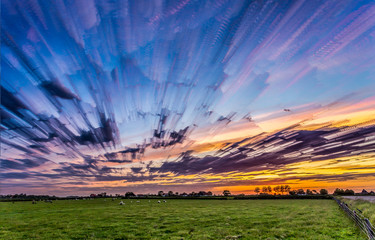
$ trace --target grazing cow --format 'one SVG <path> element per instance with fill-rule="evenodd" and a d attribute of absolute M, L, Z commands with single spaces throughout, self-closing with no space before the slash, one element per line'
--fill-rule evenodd
<path fill-rule="evenodd" d="M 161 203 L 160 199 L 158 202 L 159 203 Z"/>
<path fill-rule="evenodd" d="M 124 202 L 122 201 L 118 204 L 120 205 L 124 205 Z"/>
<path fill-rule="evenodd" d="M 164 200 L 162 201 L 165 203 L 168 201 Z"/>
<path fill-rule="evenodd" d="M 32 204 L 36 204 L 36 201 L 34 200 L 33 199 Z M 14 202 L 13 201 L 13 203 L 14 203 Z"/>

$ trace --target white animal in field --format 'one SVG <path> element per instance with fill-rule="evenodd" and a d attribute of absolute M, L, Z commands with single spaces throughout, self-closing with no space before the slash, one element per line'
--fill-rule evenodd
<path fill-rule="evenodd" d="M 165 203 L 168 201 L 164 200 L 162 201 Z"/>
<path fill-rule="evenodd" d="M 140 203 L 139 199 L 138 201 L 135 202 Z"/>
<path fill-rule="evenodd" d="M 159 203 L 161 203 L 160 199 L 158 202 Z"/>
<path fill-rule="evenodd" d="M 118 204 L 120 205 L 124 205 L 124 202 L 122 201 Z"/>

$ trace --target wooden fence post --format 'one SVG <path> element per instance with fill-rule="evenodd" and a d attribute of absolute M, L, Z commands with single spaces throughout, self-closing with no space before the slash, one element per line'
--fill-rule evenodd
<path fill-rule="evenodd" d="M 371 225 L 370 221 L 361 214 L 362 212 L 358 209 L 360 213 L 357 212 L 357 211 L 350 209 L 350 207 L 344 202 L 336 198 L 332 198 L 337 202 L 339 206 L 343 211 L 347 213 L 347 214 L 357 225 L 367 236 L 369 239 L 370 240 L 375 240 L 375 230 L 373 226 Z"/>
<path fill-rule="evenodd" d="M 365 220 L 364 218 L 366 228 L 370 239 L 373 238 L 371 239 L 375 239 L 375 234 L 373 230 L 373 228 L 370 222 L 366 217 Z"/>

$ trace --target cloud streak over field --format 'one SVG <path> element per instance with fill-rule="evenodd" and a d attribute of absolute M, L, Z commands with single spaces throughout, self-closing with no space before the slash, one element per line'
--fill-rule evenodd
<path fill-rule="evenodd" d="M 39 193 L 54 191 L 62 195 L 79 191 L 132 189 L 137 192 L 156 192 L 159 188 L 183 191 L 212 189 L 219 192 L 223 186 L 246 192 L 259 185 L 287 183 L 296 187 L 334 187 L 338 184 L 358 189 L 374 186 L 375 144 L 375 59 L 375 4 L 371 1 L 210 1 L 204 3 L 197 1 L 92 1 L 84 0 L 49 2 L 3 0 L 1 4 L 2 11 L 1 56 L 1 193 L 29 191 Z"/>

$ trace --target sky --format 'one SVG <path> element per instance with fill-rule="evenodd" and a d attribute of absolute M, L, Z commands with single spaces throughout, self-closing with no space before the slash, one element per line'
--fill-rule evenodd
<path fill-rule="evenodd" d="M 234 193 L 252 194 L 256 186 L 287 184 L 293 188 L 328 189 L 342 188 L 375 190 L 375 2 L 357 0 L 307 1 L 183 0 L 179 1 L 71 0 L 1 0 L 1 141 L 0 194 L 25 193 L 29 194 L 78 195 L 102 192 L 123 194 L 128 191 L 139 193 L 156 193 L 160 190 L 177 192 L 210 191 L 220 194 L 225 188 Z"/>

